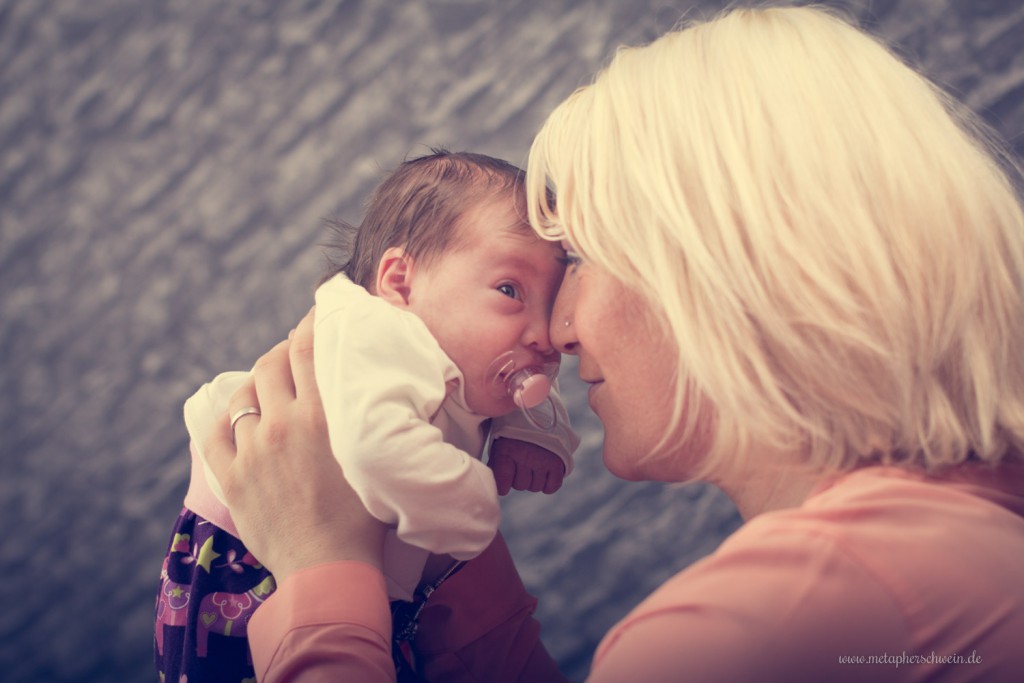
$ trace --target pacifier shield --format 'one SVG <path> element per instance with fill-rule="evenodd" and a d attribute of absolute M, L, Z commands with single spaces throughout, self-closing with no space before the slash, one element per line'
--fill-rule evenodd
<path fill-rule="evenodd" d="M 513 393 L 513 399 L 517 406 L 523 409 L 536 408 L 548 398 L 551 388 L 551 381 L 545 374 L 532 374 L 517 382 L 518 377 L 513 377 L 513 383 L 518 385 Z"/>

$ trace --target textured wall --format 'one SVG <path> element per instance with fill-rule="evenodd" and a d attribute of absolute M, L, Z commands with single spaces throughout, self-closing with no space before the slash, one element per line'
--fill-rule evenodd
<path fill-rule="evenodd" d="M 430 145 L 469 148 L 523 162 L 531 135 L 547 111 L 594 72 L 617 44 L 647 40 L 670 28 L 684 11 L 710 11 L 723 2 L 528 0 L 516 3 L 453 0 L 324 2 L 46 1 L 0 0 L 0 511 L 11 524 L 0 545 L 0 678 L 7 681 L 110 681 L 149 680 L 153 595 L 169 528 L 184 492 L 188 466 L 180 403 L 196 386 L 220 369 L 246 367 L 306 311 L 319 267 L 320 218 L 334 214 L 357 221 L 361 199 L 384 169 Z M 520 494 L 507 499 L 506 529 L 528 584 L 540 595 L 546 642 L 570 675 L 581 679 L 599 635 L 661 579 L 708 552 L 739 523 L 730 504 L 712 489 L 620 483 L 600 468 L 600 427 L 586 414 L 583 388 L 567 376 L 565 390 L 586 439 L 578 471 L 555 497 Z M 868 22 L 989 119 L 1020 151 L 1024 145 L 1024 11 L 1018 0 L 863 0 L 837 3 Z"/>

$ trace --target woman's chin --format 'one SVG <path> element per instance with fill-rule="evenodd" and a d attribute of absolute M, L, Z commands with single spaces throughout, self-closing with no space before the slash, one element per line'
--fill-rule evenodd
<path fill-rule="evenodd" d="M 610 473 L 619 478 L 628 481 L 642 481 L 646 479 L 641 472 L 638 471 L 635 461 L 630 461 L 629 457 L 623 457 L 622 453 L 608 446 L 607 441 L 603 449 L 602 456 L 605 467 Z"/>
<path fill-rule="evenodd" d="M 668 483 L 682 483 L 694 480 L 694 460 L 690 458 L 689 454 L 664 445 L 648 444 L 648 450 L 640 450 L 632 444 L 626 445 L 616 444 L 614 440 L 609 441 L 606 436 L 602 456 L 606 469 L 618 478 L 631 482 L 652 481 Z"/>

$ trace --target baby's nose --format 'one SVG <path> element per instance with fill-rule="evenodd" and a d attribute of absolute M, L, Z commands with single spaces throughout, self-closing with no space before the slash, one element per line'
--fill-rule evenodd
<path fill-rule="evenodd" d="M 550 337 L 549 330 L 549 321 L 546 315 L 531 322 L 525 330 L 522 342 L 524 346 L 545 357 L 545 361 L 549 355 L 553 354 L 557 355 Z"/>

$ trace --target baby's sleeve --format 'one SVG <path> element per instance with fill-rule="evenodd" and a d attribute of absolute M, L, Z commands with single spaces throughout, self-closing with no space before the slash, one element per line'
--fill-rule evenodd
<path fill-rule="evenodd" d="M 346 476 L 369 512 L 381 521 L 395 526 L 399 538 L 414 546 L 466 560 L 482 551 L 492 540 L 501 517 L 494 478 L 485 464 L 444 440 L 443 432 L 430 422 L 446 398 L 448 383 L 461 380 L 461 375 L 420 319 L 362 291 L 345 297 L 340 305 L 318 290 L 314 340 L 314 366 L 326 416 L 331 447 Z"/>
<path fill-rule="evenodd" d="M 559 395 L 557 380 L 552 385 L 550 397 L 558 422 L 552 431 L 544 431 L 531 424 L 527 418 L 518 410 L 492 420 L 491 431 L 492 438 L 510 438 L 535 444 L 556 454 L 565 464 L 567 477 L 573 469 L 573 454 L 579 445 L 580 439 L 572 429 L 568 414 Z"/>

